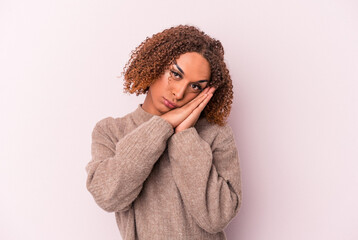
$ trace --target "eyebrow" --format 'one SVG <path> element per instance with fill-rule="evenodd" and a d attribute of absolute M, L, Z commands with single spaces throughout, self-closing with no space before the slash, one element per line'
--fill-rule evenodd
<path fill-rule="evenodd" d="M 176 62 L 174 62 L 175 65 L 178 69 L 183 75 L 185 74 L 183 70 L 178 66 Z"/>
<path fill-rule="evenodd" d="M 175 65 L 182 74 L 184 75 L 184 71 L 178 66 L 176 62 L 174 62 Z M 209 82 L 209 80 L 198 80 L 200 81 L 195 81 L 200 83 L 205 82 Z"/>

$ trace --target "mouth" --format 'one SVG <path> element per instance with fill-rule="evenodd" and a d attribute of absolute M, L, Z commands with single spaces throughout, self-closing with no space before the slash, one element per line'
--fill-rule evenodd
<path fill-rule="evenodd" d="M 173 109 L 179 107 L 165 98 L 163 96 L 164 102 L 164 103 L 168 108 Z"/>

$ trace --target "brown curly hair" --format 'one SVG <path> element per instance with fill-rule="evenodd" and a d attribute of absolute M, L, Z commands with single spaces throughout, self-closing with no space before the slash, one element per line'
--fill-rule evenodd
<path fill-rule="evenodd" d="M 224 61 L 224 50 L 220 41 L 210 37 L 197 27 L 186 25 L 177 25 L 152 35 L 152 38 L 147 37 L 136 49 L 131 52 L 131 56 L 123 69 L 122 76 L 124 75 L 124 92 L 138 95 L 147 93 L 149 86 L 167 70 L 173 61 L 183 54 L 189 52 L 195 52 L 199 53 L 209 62 L 211 71 L 211 78 L 208 86 L 212 86 L 216 88 L 215 93 L 202 112 L 201 117 L 205 116 L 208 122 L 220 125 L 224 125 L 230 113 L 233 100 L 233 87 L 231 77 Z"/>

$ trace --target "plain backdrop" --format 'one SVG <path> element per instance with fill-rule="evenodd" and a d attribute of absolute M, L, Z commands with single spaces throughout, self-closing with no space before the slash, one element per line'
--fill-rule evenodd
<path fill-rule="evenodd" d="M 243 182 L 243 204 L 239 213 L 230 223 L 225 231 L 229 240 L 315 240 L 358 239 L 358 176 L 357 172 L 358 164 L 358 98 L 358 2 L 351 0 L 299 0 L 200 1 L 58 0 L 8 1 L 0 0 L 0 105 L 1 109 L 0 140 L 0 240 L 121 239 L 113 213 L 108 213 L 97 206 L 85 185 L 87 175 L 84 167 L 90 160 L 91 132 L 96 122 L 108 116 L 119 117 L 131 112 L 144 100 L 144 96 L 123 94 L 123 79 L 119 77 L 131 53 L 145 38 L 174 25 L 183 24 L 195 25 L 211 36 L 221 41 L 225 49 L 225 59 L 234 83 L 234 101 L 229 123 L 233 128 L 239 151 Z"/>

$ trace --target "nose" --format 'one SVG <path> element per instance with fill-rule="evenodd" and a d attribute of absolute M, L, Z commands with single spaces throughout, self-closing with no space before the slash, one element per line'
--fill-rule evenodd
<path fill-rule="evenodd" d="M 179 82 L 173 83 L 172 90 L 173 95 L 175 96 L 176 100 L 180 100 L 183 99 L 185 94 L 186 90 L 187 87 L 185 82 L 183 81 Z"/>

